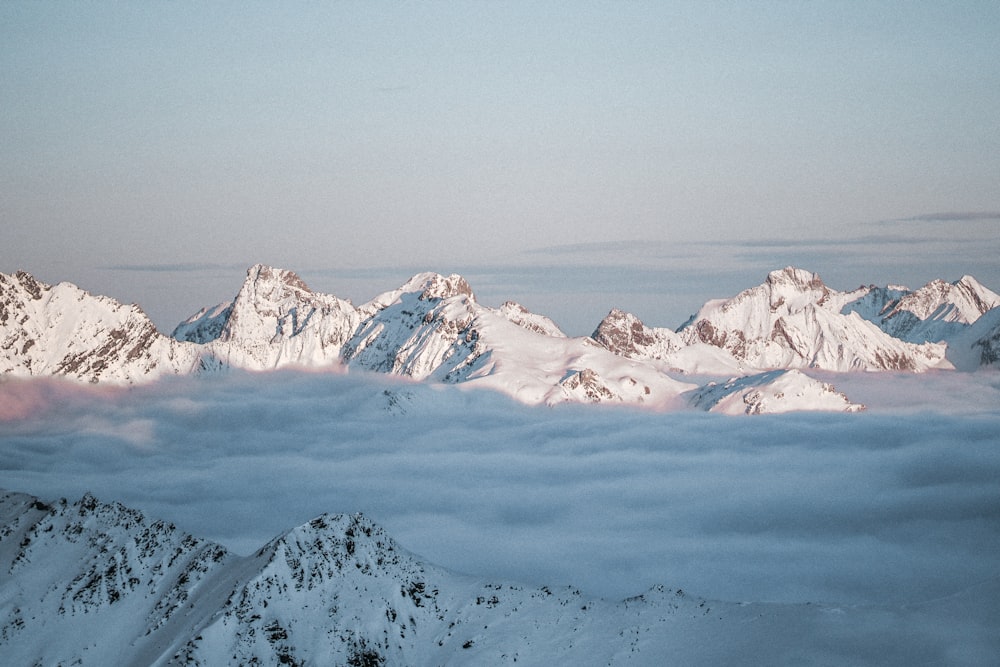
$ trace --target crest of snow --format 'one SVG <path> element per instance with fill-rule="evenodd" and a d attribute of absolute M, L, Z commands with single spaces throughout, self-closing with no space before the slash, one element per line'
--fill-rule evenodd
<path fill-rule="evenodd" d="M 809 377 L 800 371 L 792 369 L 771 371 L 760 374 L 731 379 L 723 384 L 711 383 L 691 393 L 690 398 L 691 404 L 707 411 L 733 415 L 742 414 L 771 414 L 798 411 L 830 411 L 853 412 L 864 410 L 864 405 L 851 403 L 847 397 L 832 386 Z"/>

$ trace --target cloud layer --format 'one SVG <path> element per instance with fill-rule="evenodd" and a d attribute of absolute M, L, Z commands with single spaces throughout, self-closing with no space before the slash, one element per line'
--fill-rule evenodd
<path fill-rule="evenodd" d="M 568 584 L 619 599 L 660 583 L 718 599 L 745 600 L 912 603 L 949 595 L 994 575 L 1000 568 L 1000 419 L 995 412 L 1000 383 L 994 374 L 962 375 L 967 399 L 936 403 L 937 392 L 955 394 L 958 374 L 854 380 L 871 413 L 863 415 L 791 415 L 744 419 L 692 413 L 662 415 L 578 406 L 542 409 L 523 407 L 491 393 L 410 384 L 383 377 L 289 373 L 183 380 L 127 390 L 100 391 L 52 382 L 0 382 L 0 398 L 27 397 L 0 422 L 0 487 L 51 497 L 75 497 L 90 489 L 103 499 L 121 501 L 244 552 L 321 512 L 366 512 L 409 549 L 434 562 L 466 573 L 549 585 Z M 890 414 L 879 405 L 891 407 L 907 399 L 914 408 L 910 414 Z"/>

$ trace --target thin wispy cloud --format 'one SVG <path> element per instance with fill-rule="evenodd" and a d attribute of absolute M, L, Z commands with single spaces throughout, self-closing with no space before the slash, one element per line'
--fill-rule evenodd
<path fill-rule="evenodd" d="M 108 265 L 100 268 L 110 271 L 120 271 L 166 273 L 181 273 L 194 272 L 243 270 L 248 267 L 243 265 L 214 263 L 168 263 L 166 264 L 126 264 Z"/>
<path fill-rule="evenodd" d="M 960 211 L 956 212 L 940 212 L 923 214 L 907 217 L 879 221 L 883 223 L 934 222 L 954 222 L 958 223 L 967 222 L 996 222 L 1000 223 L 1000 211 Z"/>

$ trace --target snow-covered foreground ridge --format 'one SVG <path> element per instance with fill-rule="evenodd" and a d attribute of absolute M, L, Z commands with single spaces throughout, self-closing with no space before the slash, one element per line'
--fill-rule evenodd
<path fill-rule="evenodd" d="M 924 606 L 832 608 L 817 604 L 762 604 L 714 602 L 660 586 L 619 602 L 590 597 L 572 588 L 531 587 L 504 581 L 482 581 L 431 565 L 403 548 L 363 515 L 324 514 L 277 537 L 245 557 L 116 503 L 107 504 L 88 494 L 76 502 L 42 500 L 25 494 L 0 491 L 0 651 L 7 664 L 148 665 L 224 665 L 647 664 L 909 664 L 920 658 L 942 659 L 942 664 L 978 664 L 1000 648 L 989 618 L 969 618 L 959 639 L 936 628 L 936 621 L 983 605 L 1000 592 L 998 580 Z"/>
<path fill-rule="evenodd" d="M 203 309 L 177 326 L 170 338 L 159 333 L 139 307 L 90 294 L 69 283 L 47 286 L 24 272 L 0 276 L 0 373 L 20 377 L 54 375 L 92 382 L 137 383 L 168 375 L 201 373 L 233 368 L 261 371 L 287 367 L 322 369 L 353 368 L 498 390 L 531 405 L 567 402 L 624 402 L 663 410 L 693 405 L 716 411 L 724 391 L 703 391 L 685 379 L 695 375 L 716 377 L 733 391 L 766 392 L 772 399 L 763 402 L 743 393 L 746 412 L 857 408 L 830 388 L 800 372 L 785 374 L 769 372 L 784 369 L 924 371 L 930 369 L 973 369 L 1000 361 L 1000 297 L 968 275 L 953 283 L 935 281 L 918 290 L 869 286 L 849 292 L 832 291 L 816 274 L 792 267 L 770 273 L 765 282 L 731 298 L 709 301 L 680 329 L 649 327 L 628 313 L 613 309 L 589 337 L 568 338 L 555 323 L 510 301 L 495 309 L 479 304 L 469 284 L 460 276 L 419 273 L 403 285 L 359 306 L 335 296 L 313 292 L 294 272 L 257 265 L 252 267 L 233 301 Z M 740 401 L 727 400 L 726 412 Z M 764 386 L 781 379 L 781 388 Z"/>

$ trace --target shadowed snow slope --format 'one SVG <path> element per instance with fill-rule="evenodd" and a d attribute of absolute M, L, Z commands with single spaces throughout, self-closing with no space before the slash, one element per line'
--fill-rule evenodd
<path fill-rule="evenodd" d="M 327 664 L 368 665 L 495 664 L 798 664 L 804 661 L 837 664 L 909 664 L 920 658 L 956 665 L 983 664 L 1000 649 L 988 610 L 1000 590 L 996 580 L 932 603 L 902 608 L 712 602 L 659 586 L 619 603 L 590 597 L 570 588 L 528 587 L 509 582 L 475 580 L 428 564 L 403 549 L 363 515 L 321 515 L 273 540 L 251 556 L 241 557 L 121 505 L 102 503 L 89 494 L 77 502 L 46 502 L 24 494 L 4 493 L 0 501 L 0 648 L 8 664 L 150 665 Z M 954 613 L 969 621 L 958 639 L 934 627 L 936 618 Z"/>

